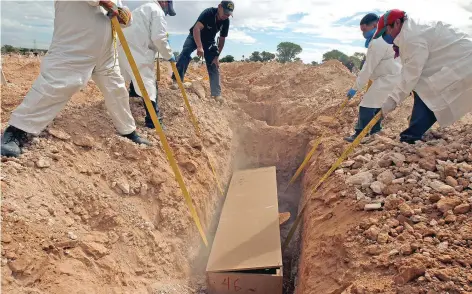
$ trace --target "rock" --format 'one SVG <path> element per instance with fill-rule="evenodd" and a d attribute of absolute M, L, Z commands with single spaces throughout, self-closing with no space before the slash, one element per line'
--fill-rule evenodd
<path fill-rule="evenodd" d="M 457 168 L 452 165 L 446 165 L 444 168 L 444 172 L 445 176 L 447 176 L 456 177 L 457 175 Z"/>
<path fill-rule="evenodd" d="M 125 194 L 129 194 L 130 192 L 130 186 L 127 180 L 125 179 L 118 179 L 116 183 L 116 186 Z"/>
<path fill-rule="evenodd" d="M 454 177 L 448 176 L 447 176 L 445 180 L 446 184 L 450 185 L 450 186 L 454 187 L 458 186 L 458 181 L 453 178 Z"/>
<path fill-rule="evenodd" d="M 403 154 L 399 153 L 393 153 L 390 157 L 390 158 L 395 165 L 398 166 L 402 166 L 404 161 L 406 160 L 406 158 Z"/>
<path fill-rule="evenodd" d="M 10 234 L 4 233 L 3 235 L 2 233 L 1 241 L 4 243 L 10 243 L 12 242 L 12 238 Z"/>
<path fill-rule="evenodd" d="M 458 164 L 459 171 L 460 170 L 464 172 L 468 172 L 466 173 L 472 172 L 472 166 L 464 162 L 462 162 Z"/>
<path fill-rule="evenodd" d="M 196 81 L 192 83 L 192 89 L 195 93 L 200 99 L 205 99 L 205 91 L 201 83 L 197 81 Z"/>
<path fill-rule="evenodd" d="M 388 240 L 389 236 L 388 233 L 384 232 L 382 232 L 378 234 L 377 238 L 377 242 L 381 244 L 386 244 Z"/>
<path fill-rule="evenodd" d="M 456 190 L 452 187 L 443 183 L 443 182 L 436 180 L 435 180 L 430 183 L 430 187 L 434 189 L 436 191 L 445 194 L 454 193 L 455 191 Z"/>
<path fill-rule="evenodd" d="M 434 203 L 438 202 L 441 198 L 441 195 L 439 194 L 433 194 L 429 196 L 429 201 L 433 203 Z"/>
<path fill-rule="evenodd" d="M 430 225 L 433 226 L 433 227 L 438 225 L 438 223 L 434 218 L 432 221 L 431 219 Z"/>
<path fill-rule="evenodd" d="M 197 170 L 197 166 L 196 162 L 192 160 L 187 160 L 189 161 L 185 161 L 179 164 L 190 173 L 195 173 Z"/>
<path fill-rule="evenodd" d="M 398 207 L 399 209 L 401 214 L 406 217 L 411 217 L 414 213 L 413 209 L 407 204 L 405 203 L 401 203 Z"/>
<path fill-rule="evenodd" d="M 362 200 L 366 198 L 366 195 L 358 189 L 356 187 L 355 191 L 356 195 L 356 200 Z"/>
<path fill-rule="evenodd" d="M 8 263 L 9 266 L 11 270 L 14 274 L 20 274 L 24 272 L 32 261 L 25 256 Z"/>
<path fill-rule="evenodd" d="M 84 135 L 86 136 L 81 136 L 73 140 L 73 143 L 78 146 L 89 148 L 92 148 L 94 145 L 94 141 L 92 137 Z"/>
<path fill-rule="evenodd" d="M 369 245 L 371 246 L 367 246 L 366 250 L 368 254 L 373 256 L 378 255 L 381 253 L 381 247 L 378 245 Z"/>
<path fill-rule="evenodd" d="M 452 269 L 438 269 L 440 270 L 435 270 L 433 271 L 433 275 L 439 279 L 439 280 L 443 281 L 447 281 L 451 280 L 451 276 L 454 276 L 454 273 Z"/>
<path fill-rule="evenodd" d="M 397 209 L 400 204 L 405 201 L 402 198 L 391 195 L 389 195 L 385 200 L 384 208 L 387 210 L 392 210 Z"/>
<path fill-rule="evenodd" d="M 426 269 L 423 265 L 419 264 L 417 265 L 407 266 L 400 268 L 399 272 L 400 273 L 393 278 L 393 279 L 395 283 L 401 285 L 405 284 L 414 279 L 425 274 Z"/>
<path fill-rule="evenodd" d="M 93 259 L 98 259 L 108 254 L 109 254 L 109 250 L 104 246 L 101 244 L 94 242 L 81 242 L 80 246 L 84 251 L 86 253 L 93 256 L 95 258 Z"/>
<path fill-rule="evenodd" d="M 419 233 L 424 237 L 432 236 L 436 234 L 436 231 L 433 229 L 426 226 L 427 225 L 423 223 L 419 223 L 414 225 L 414 230 Z"/>
<path fill-rule="evenodd" d="M 389 157 L 385 157 L 381 159 L 378 163 L 378 165 L 381 167 L 385 167 L 383 168 L 391 166 L 393 162 L 391 158 Z"/>
<path fill-rule="evenodd" d="M 365 231 L 365 234 L 367 238 L 374 241 L 377 240 L 377 236 L 379 235 L 380 231 L 380 230 L 377 226 L 373 225 L 369 228 L 369 229 Z"/>
<path fill-rule="evenodd" d="M 464 214 L 470 211 L 470 204 L 464 203 L 466 204 L 461 204 L 457 206 L 453 209 L 454 214 Z"/>
<path fill-rule="evenodd" d="M 391 250 L 388 254 L 390 256 L 394 256 L 398 254 L 399 252 L 399 250 L 395 249 Z"/>
<path fill-rule="evenodd" d="M 397 178 L 399 179 L 395 179 L 390 183 L 395 184 L 403 184 L 405 182 L 405 178 Z"/>
<path fill-rule="evenodd" d="M 439 257 L 438 255 L 438 260 L 444 263 L 452 263 L 453 260 L 451 256 L 449 255 L 440 255 Z"/>
<path fill-rule="evenodd" d="M 37 163 L 35 163 L 38 168 L 45 168 L 50 167 L 51 164 L 49 160 L 43 157 L 41 157 L 35 162 Z"/>
<path fill-rule="evenodd" d="M 428 157 L 426 158 L 424 158 L 420 159 L 419 164 L 420 167 L 424 169 L 432 172 L 436 170 L 436 162 L 434 158 Z"/>
<path fill-rule="evenodd" d="M 447 241 L 443 241 L 445 242 L 441 242 L 438 246 L 438 249 L 441 251 L 443 251 L 447 249 L 448 247 L 448 243 Z"/>
<path fill-rule="evenodd" d="M 440 175 L 430 171 L 427 171 L 426 173 L 426 177 L 430 179 L 439 179 L 440 177 Z"/>
<path fill-rule="evenodd" d="M 70 135 L 65 132 L 61 130 L 55 129 L 48 129 L 48 133 L 53 136 L 57 138 L 65 141 L 70 139 L 71 137 Z"/>
<path fill-rule="evenodd" d="M 341 165 L 341 167 L 346 168 L 350 167 L 356 162 L 353 160 L 346 160 L 348 161 L 344 161 Z"/>
<path fill-rule="evenodd" d="M 185 89 L 186 87 L 186 89 L 191 87 L 192 86 L 192 82 L 184 82 L 183 85 Z"/>
<path fill-rule="evenodd" d="M 454 215 L 453 214 L 446 216 L 445 221 L 447 223 L 454 223 L 457 219 L 458 218 Z"/>
<path fill-rule="evenodd" d="M 411 247 L 411 245 L 407 243 L 407 244 L 402 245 L 399 249 L 400 253 L 403 255 L 408 255 L 412 254 L 413 250 Z"/>
<path fill-rule="evenodd" d="M 373 176 L 371 172 L 365 171 L 367 172 L 361 172 L 350 177 L 346 180 L 346 183 L 352 185 L 365 185 L 369 184 L 370 185 L 373 181 Z"/>
<path fill-rule="evenodd" d="M 390 185 L 395 178 L 395 177 L 392 171 L 390 170 L 385 170 L 384 172 L 380 173 L 377 177 L 377 181 L 378 181 L 386 185 Z"/>
<path fill-rule="evenodd" d="M 382 194 L 382 192 L 385 187 L 386 186 L 382 183 L 378 181 L 373 182 L 370 186 L 370 187 L 374 193 L 378 194 Z"/>
<path fill-rule="evenodd" d="M 397 219 L 391 218 L 387 220 L 386 224 L 391 228 L 393 228 L 399 226 L 400 222 Z"/>
<path fill-rule="evenodd" d="M 378 210 L 382 209 L 382 207 L 381 203 L 369 203 L 364 206 L 364 210 L 367 211 Z"/>
<path fill-rule="evenodd" d="M 72 240 L 77 240 L 78 236 L 77 238 L 77 234 L 76 236 L 73 232 L 68 232 L 68 237 Z"/>
<path fill-rule="evenodd" d="M 444 215 L 447 211 L 452 210 L 457 206 L 461 204 L 463 202 L 457 197 L 447 197 L 440 199 L 437 203 L 437 209 L 443 213 Z"/>

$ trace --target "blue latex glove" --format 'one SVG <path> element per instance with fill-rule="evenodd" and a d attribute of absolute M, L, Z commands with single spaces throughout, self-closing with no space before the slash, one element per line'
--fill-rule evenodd
<path fill-rule="evenodd" d="M 357 91 L 358 90 L 355 90 L 351 88 L 347 93 L 347 98 L 348 96 L 349 100 L 353 98 Z"/>
<path fill-rule="evenodd" d="M 175 56 L 173 56 L 167 61 L 172 62 L 174 62 L 175 64 L 176 60 Z"/>

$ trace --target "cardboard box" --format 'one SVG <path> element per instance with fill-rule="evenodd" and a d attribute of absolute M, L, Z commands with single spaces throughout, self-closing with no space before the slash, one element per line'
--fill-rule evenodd
<path fill-rule="evenodd" d="M 278 209 L 276 170 L 274 166 L 262 168 L 238 171 L 233 174 L 221 215 L 207 266 L 207 278 L 208 290 L 210 294 L 230 293 L 256 293 L 281 294 L 283 286 L 282 263 Z"/>

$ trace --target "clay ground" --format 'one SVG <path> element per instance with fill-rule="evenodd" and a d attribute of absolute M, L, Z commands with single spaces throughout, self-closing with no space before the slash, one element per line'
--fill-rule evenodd
<path fill-rule="evenodd" d="M 219 105 L 209 99 L 209 91 L 203 67 L 190 67 L 187 79 L 193 82 L 188 91 L 191 104 L 203 131 L 203 138 L 196 137 L 179 91 L 169 89 L 169 64 L 161 64 L 162 79 L 159 85 L 159 103 L 163 112 L 167 136 L 210 240 L 214 231 L 223 197 L 219 192 L 208 161 L 213 163 L 220 182 L 226 187 L 234 169 L 276 165 L 280 211 L 290 211 L 293 217 L 281 227 L 283 241 L 299 208 L 299 201 L 310 199 L 301 230 L 284 256 L 285 293 L 465 293 L 472 290 L 471 252 L 472 232 L 470 213 L 472 166 L 470 116 L 447 129 L 436 129 L 428 135 L 430 142 L 409 146 L 398 143 L 396 136 L 406 126 L 411 104 L 411 99 L 384 121 L 385 131 L 371 142 L 359 147 L 343 166 L 325 182 L 318 192 L 310 196 L 310 189 L 348 145 L 341 138 L 351 133 L 357 114 L 358 99 L 350 103 L 339 120 L 329 122 L 355 77 L 339 62 L 329 62 L 317 67 L 302 64 L 254 63 L 223 64 L 221 68 L 225 105 Z M 47 130 L 33 140 L 19 159 L 2 158 L 2 290 L 11 293 L 205 293 L 205 269 L 208 252 L 202 244 L 156 134 L 143 128 L 144 110 L 140 99 L 131 98 L 131 107 L 140 132 L 154 143 L 155 147 L 139 147 L 117 136 L 106 110 L 102 95 L 90 81 L 83 90 L 76 94 Z M 1 122 L 4 129 L 11 112 L 22 100 L 39 72 L 39 60 L 6 56 L 2 61 L 8 85 L 1 88 Z M 316 138 L 324 132 L 325 137 L 301 178 L 285 191 L 288 182 Z M 381 202 L 379 211 L 364 211 L 364 205 Z"/>

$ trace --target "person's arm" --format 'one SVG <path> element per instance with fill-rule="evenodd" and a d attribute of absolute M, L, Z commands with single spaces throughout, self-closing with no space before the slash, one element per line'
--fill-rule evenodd
<path fill-rule="evenodd" d="M 224 47 L 225 41 L 225 37 L 221 37 L 220 35 L 218 46 L 218 51 L 221 55 L 221 53 Z"/>
<path fill-rule="evenodd" d="M 219 53 L 220 55 L 224 47 L 226 37 L 228 36 L 229 26 L 229 20 L 226 20 L 224 24 L 223 25 L 222 30 L 221 30 L 219 39 L 218 48 Z"/>
<path fill-rule="evenodd" d="M 194 26 L 193 31 L 193 35 L 197 48 L 197 55 L 200 57 L 202 57 L 204 53 L 203 48 L 203 46 L 201 40 L 201 31 L 204 27 L 204 26 L 201 22 L 197 21 L 197 22 Z"/>
<path fill-rule="evenodd" d="M 162 58 L 166 60 L 170 60 L 173 55 L 173 52 L 168 41 L 167 30 L 167 24 L 163 13 L 153 13 L 151 20 L 151 39 L 153 43 L 156 47 Z"/>
<path fill-rule="evenodd" d="M 404 60 L 401 73 L 401 80 L 398 85 L 394 88 L 392 92 L 389 96 L 390 99 L 394 100 L 397 106 L 401 104 L 410 94 L 414 89 L 417 84 L 427 60 L 429 56 L 429 51 L 426 43 L 422 42 L 414 42 L 416 43 L 407 44 L 404 49 L 400 52 L 402 60 Z"/>
<path fill-rule="evenodd" d="M 363 89 L 363 88 L 368 82 L 373 73 L 386 53 L 386 50 L 394 50 L 391 48 L 387 48 L 377 43 L 372 43 L 368 50 L 364 64 L 359 74 L 353 87 L 354 90 L 359 91 Z"/>

